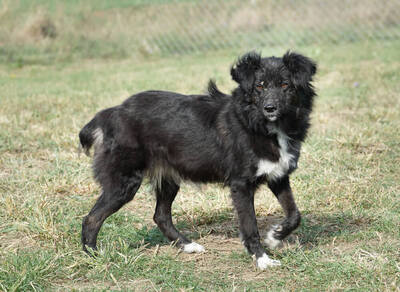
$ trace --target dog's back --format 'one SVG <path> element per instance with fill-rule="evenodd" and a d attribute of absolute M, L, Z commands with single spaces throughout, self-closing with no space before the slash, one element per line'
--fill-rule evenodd
<path fill-rule="evenodd" d="M 126 160 L 131 161 L 131 167 L 146 172 L 149 177 L 159 183 L 160 175 L 168 174 L 176 178 L 181 177 L 190 179 L 194 181 L 213 181 L 221 179 L 222 173 L 215 161 L 220 159 L 222 149 L 219 144 L 219 136 L 217 132 L 218 115 L 229 100 L 218 94 L 216 87 L 213 92 L 216 95 L 194 95 L 188 96 L 170 92 L 160 91 L 148 91 L 137 94 L 129 98 L 122 104 L 99 112 L 79 133 L 80 142 L 87 155 L 93 145 L 95 149 L 94 169 L 96 178 L 101 182 L 102 173 L 105 167 L 104 161 L 111 155 L 116 162 L 112 164 L 117 170 L 127 166 Z"/>

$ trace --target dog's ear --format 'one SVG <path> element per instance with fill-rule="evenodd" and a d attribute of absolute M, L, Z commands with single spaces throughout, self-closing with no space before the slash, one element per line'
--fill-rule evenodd
<path fill-rule="evenodd" d="M 237 62 L 232 66 L 231 71 L 231 75 L 233 80 L 237 82 L 244 91 L 248 94 L 250 94 L 252 90 L 255 78 L 255 71 L 261 67 L 261 55 L 255 52 L 250 52 L 239 58 Z"/>
<path fill-rule="evenodd" d="M 285 66 L 290 72 L 292 77 L 292 81 L 296 87 L 300 86 L 301 87 L 307 87 L 313 76 L 316 72 L 317 68 L 315 62 L 308 58 L 299 54 L 292 52 L 288 51 L 283 57 L 283 62 Z"/>

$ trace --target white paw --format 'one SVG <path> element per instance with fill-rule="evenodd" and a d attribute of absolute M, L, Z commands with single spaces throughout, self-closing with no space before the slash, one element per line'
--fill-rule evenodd
<path fill-rule="evenodd" d="M 281 265 L 281 262 L 278 260 L 274 260 L 268 257 L 268 256 L 265 252 L 262 256 L 262 257 L 257 258 L 257 266 L 260 270 L 264 270 L 268 268 L 268 267 L 279 266 Z"/>
<path fill-rule="evenodd" d="M 186 253 L 198 253 L 205 252 L 205 248 L 201 245 L 195 242 L 191 242 L 193 243 L 183 245 L 183 251 Z"/>
<path fill-rule="evenodd" d="M 275 238 L 274 235 L 275 229 L 279 226 L 273 226 L 271 230 L 269 230 L 265 239 L 264 238 L 264 243 L 269 247 L 267 248 L 274 249 L 282 246 L 282 241 Z"/>

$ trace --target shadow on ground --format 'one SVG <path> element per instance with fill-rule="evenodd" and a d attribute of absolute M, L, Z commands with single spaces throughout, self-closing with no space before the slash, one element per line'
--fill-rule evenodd
<path fill-rule="evenodd" d="M 345 213 L 321 214 L 305 213 L 302 217 L 302 222 L 300 226 L 287 240 L 288 244 L 299 243 L 306 248 L 311 248 L 316 245 L 331 241 L 333 238 L 360 232 L 366 229 L 374 220 L 373 218 L 356 216 Z M 179 230 L 189 238 L 195 240 L 211 235 L 229 239 L 239 237 L 237 219 L 233 216 L 227 216 L 222 220 L 220 216 L 215 221 L 205 220 L 202 218 L 195 218 L 194 222 L 201 223 L 197 225 L 189 223 L 185 221 L 179 221 L 176 225 L 177 229 Z M 145 245 L 149 246 L 164 245 L 170 244 L 160 231 L 156 225 L 150 228 L 146 226 L 136 231 L 138 236 L 139 240 L 130 244 L 131 247 L 136 248 Z M 264 238 L 271 225 L 277 224 L 284 218 L 280 216 L 271 215 L 258 217 L 258 225 L 261 238 Z"/>
<path fill-rule="evenodd" d="M 353 214 L 345 213 L 321 214 L 314 214 L 311 213 L 303 215 L 302 225 L 295 233 L 298 237 L 299 243 L 306 247 L 310 247 L 330 241 L 334 238 L 337 237 L 353 234 L 361 232 L 369 227 L 376 219 L 365 216 L 354 216 Z"/>

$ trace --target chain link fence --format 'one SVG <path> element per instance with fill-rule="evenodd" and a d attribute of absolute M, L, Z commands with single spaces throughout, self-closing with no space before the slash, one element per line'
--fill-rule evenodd
<path fill-rule="evenodd" d="M 84 1 L 36 0 L 0 0 L 0 62 L 18 62 L 22 64 L 76 58 L 123 58 L 137 56 L 181 54 L 231 48 L 238 50 L 261 50 L 268 47 L 277 46 L 288 48 L 325 43 L 332 44 L 359 41 L 395 40 L 400 38 L 400 0 L 198 0 L 88 0 Z"/>
<path fill-rule="evenodd" d="M 141 49 L 150 54 L 156 52 L 175 54 L 233 47 L 237 48 L 256 49 L 268 46 L 282 46 L 289 47 L 327 42 L 332 43 L 379 39 L 398 39 L 400 35 L 400 0 L 276 0 L 272 1 L 254 0 L 221 0 L 207 1 L 159 0 L 157 1 L 143 1 L 137 5 L 136 14 L 144 30 L 139 40 Z"/>

